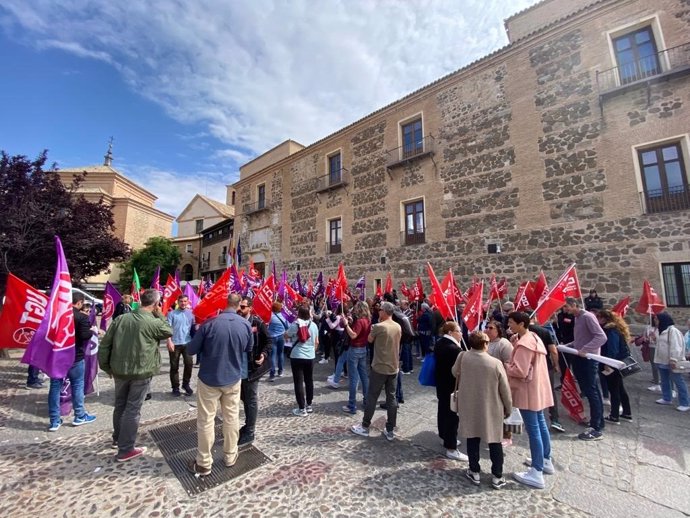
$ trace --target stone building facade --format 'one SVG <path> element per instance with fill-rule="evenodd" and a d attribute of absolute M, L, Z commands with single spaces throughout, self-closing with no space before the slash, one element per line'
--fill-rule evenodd
<path fill-rule="evenodd" d="M 262 164 L 227 190 L 237 192 L 236 224 L 242 243 L 263 228 L 262 255 L 291 271 L 334 273 L 342 260 L 351 279 L 366 273 L 369 287 L 390 271 L 396 283 L 426 276 L 426 260 L 439 272 L 451 267 L 463 286 L 474 275 L 504 274 L 511 282 L 511 294 L 521 280 L 535 277 L 542 268 L 552 282 L 570 264 L 576 262 L 583 289 L 596 288 L 609 304 L 626 295 L 638 296 L 645 277 L 678 313 L 690 304 L 690 153 L 690 3 L 686 0 L 545 0 L 505 21 L 511 44 L 308 146 L 292 148 L 287 154 L 260 157 Z M 259 209 L 254 205 L 260 184 L 267 203 Z"/>

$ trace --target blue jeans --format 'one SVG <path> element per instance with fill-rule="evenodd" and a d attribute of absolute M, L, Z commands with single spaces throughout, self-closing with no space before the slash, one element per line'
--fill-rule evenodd
<path fill-rule="evenodd" d="M 363 400 L 365 405 L 369 386 L 369 377 L 368 370 L 369 368 L 366 347 L 356 348 L 351 347 L 348 351 L 342 355 L 347 355 L 349 382 L 349 395 L 348 408 L 352 411 L 356 411 L 356 403 L 357 387 L 360 380 L 362 385 Z"/>
<path fill-rule="evenodd" d="M 604 430 L 603 405 L 603 401 L 601 392 L 599 388 L 598 366 L 598 362 L 581 357 L 573 355 L 571 359 L 574 374 L 577 380 L 580 389 L 588 400 L 590 408 L 590 427 L 600 432 Z"/>
<path fill-rule="evenodd" d="M 687 386 L 682 374 L 673 372 L 667 365 L 658 365 L 658 366 L 663 398 L 666 401 L 672 401 L 672 384 L 675 384 L 678 394 L 678 401 L 680 406 L 690 406 Z"/>
<path fill-rule="evenodd" d="M 85 363 L 83 359 L 74 363 L 68 372 L 67 377 L 70 381 L 72 396 L 72 404 L 74 411 L 74 416 L 78 418 L 83 417 L 85 413 L 84 402 L 84 367 Z M 48 398 L 50 422 L 51 424 L 59 422 L 60 418 L 60 391 L 63 383 L 63 379 L 55 379 L 51 378 Z"/>
<path fill-rule="evenodd" d="M 270 373 L 270 377 L 274 377 L 276 373 L 281 374 L 283 373 L 284 349 L 285 342 L 283 334 L 272 338 L 272 356 L 271 361 L 272 363 Z"/>
<path fill-rule="evenodd" d="M 40 369 L 32 366 L 28 366 L 27 385 L 41 384 L 42 382 L 39 376 L 40 372 Z"/>
<path fill-rule="evenodd" d="M 349 350 L 343 352 L 339 355 L 333 377 L 333 381 L 338 384 L 342 376 L 344 368 L 349 356 Z"/>
<path fill-rule="evenodd" d="M 531 456 L 531 465 L 538 471 L 543 471 L 544 459 L 551 459 L 551 453 L 550 436 L 543 411 L 533 411 L 520 409 L 520 411 L 529 440 Z"/>
<path fill-rule="evenodd" d="M 402 371 L 406 372 L 410 372 L 413 370 L 412 341 L 403 341 L 401 345 L 401 353 L 402 367 Z"/>
<path fill-rule="evenodd" d="M 403 391 L 402 384 L 402 372 L 398 371 L 397 377 L 396 388 L 396 394 L 395 392 L 397 402 L 401 402 L 404 401 Z"/>

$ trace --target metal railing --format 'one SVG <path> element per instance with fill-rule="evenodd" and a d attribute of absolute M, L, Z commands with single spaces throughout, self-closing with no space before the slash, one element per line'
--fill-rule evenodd
<path fill-rule="evenodd" d="M 342 168 L 337 171 L 324 175 L 318 178 L 317 181 L 316 191 L 319 192 L 325 191 L 339 187 L 348 185 L 350 181 L 350 176 L 349 172 L 346 168 Z"/>
<path fill-rule="evenodd" d="M 386 150 L 387 158 L 386 167 L 391 168 L 406 163 L 417 158 L 420 158 L 434 153 L 435 149 L 435 141 L 433 136 L 429 134 L 426 136 L 407 144 L 391 150 Z"/>
<path fill-rule="evenodd" d="M 648 214 L 686 210 L 690 209 L 690 189 L 686 186 L 679 186 L 663 190 L 665 189 L 650 190 L 640 193 L 641 206 L 643 213 Z"/>
<path fill-rule="evenodd" d="M 425 229 L 423 230 L 405 230 L 400 233 L 401 238 L 400 241 L 401 245 L 405 246 L 423 244 L 426 242 L 425 235 Z"/>
<path fill-rule="evenodd" d="M 255 202 L 249 203 L 243 205 L 243 214 L 250 214 L 258 212 L 269 209 L 270 205 L 266 200 L 260 200 Z"/>
<path fill-rule="evenodd" d="M 201 261 L 201 266 L 200 266 L 202 270 L 204 270 L 208 269 L 210 265 L 208 260 L 205 259 Z"/>
<path fill-rule="evenodd" d="M 338 254 L 342 253 L 342 243 L 340 242 L 335 244 L 328 242 L 326 244 L 326 254 Z"/>
<path fill-rule="evenodd" d="M 596 73 L 597 85 L 600 93 L 612 90 L 633 83 L 686 68 L 690 69 L 690 42 L 664 50 L 632 62 L 621 65 Z"/>

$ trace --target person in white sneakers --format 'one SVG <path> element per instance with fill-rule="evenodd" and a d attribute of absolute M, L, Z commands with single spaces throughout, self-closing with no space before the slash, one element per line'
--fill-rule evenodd
<path fill-rule="evenodd" d="M 677 391 L 679 405 L 675 408 L 679 411 L 684 412 L 690 410 L 690 404 L 687 385 L 682 373 L 675 371 L 677 363 L 685 359 L 685 345 L 683 334 L 675 326 L 672 318 L 667 312 L 661 312 L 653 317 L 653 321 L 657 328 L 659 333 L 654 361 L 658 367 L 661 384 L 662 397 L 655 402 L 662 405 L 672 405 L 674 394 L 671 386 L 675 384 Z"/>
<path fill-rule="evenodd" d="M 505 370 L 501 361 L 489 355 L 487 351 L 490 340 L 484 332 L 475 332 L 468 337 L 469 351 L 463 351 L 459 353 L 452 368 L 452 373 L 459 380 L 458 389 L 460 396 L 458 402 L 458 414 L 462 417 L 460 421 L 460 431 L 462 436 L 467 437 L 467 451 L 469 459 L 469 467 L 466 472 L 467 478 L 475 485 L 480 485 L 480 443 L 482 439 L 488 443 L 491 461 L 492 487 L 498 489 L 504 487 L 506 483 L 503 477 L 503 448 L 501 443 L 503 435 L 503 419 L 511 415 L 512 405 L 512 398 Z"/>

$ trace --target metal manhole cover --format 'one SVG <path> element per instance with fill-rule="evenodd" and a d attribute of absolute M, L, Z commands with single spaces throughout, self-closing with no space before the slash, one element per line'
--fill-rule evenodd
<path fill-rule="evenodd" d="M 242 475 L 270 461 L 268 457 L 252 445 L 240 448 L 238 460 L 232 468 L 225 468 L 223 461 L 223 448 L 222 423 L 216 425 L 215 429 L 216 439 L 212 449 L 213 463 L 212 474 L 206 477 L 197 477 L 187 470 L 187 465 L 196 458 L 197 447 L 196 418 L 188 421 L 181 422 L 151 430 L 150 433 L 171 469 L 189 495 L 196 495 Z"/>

